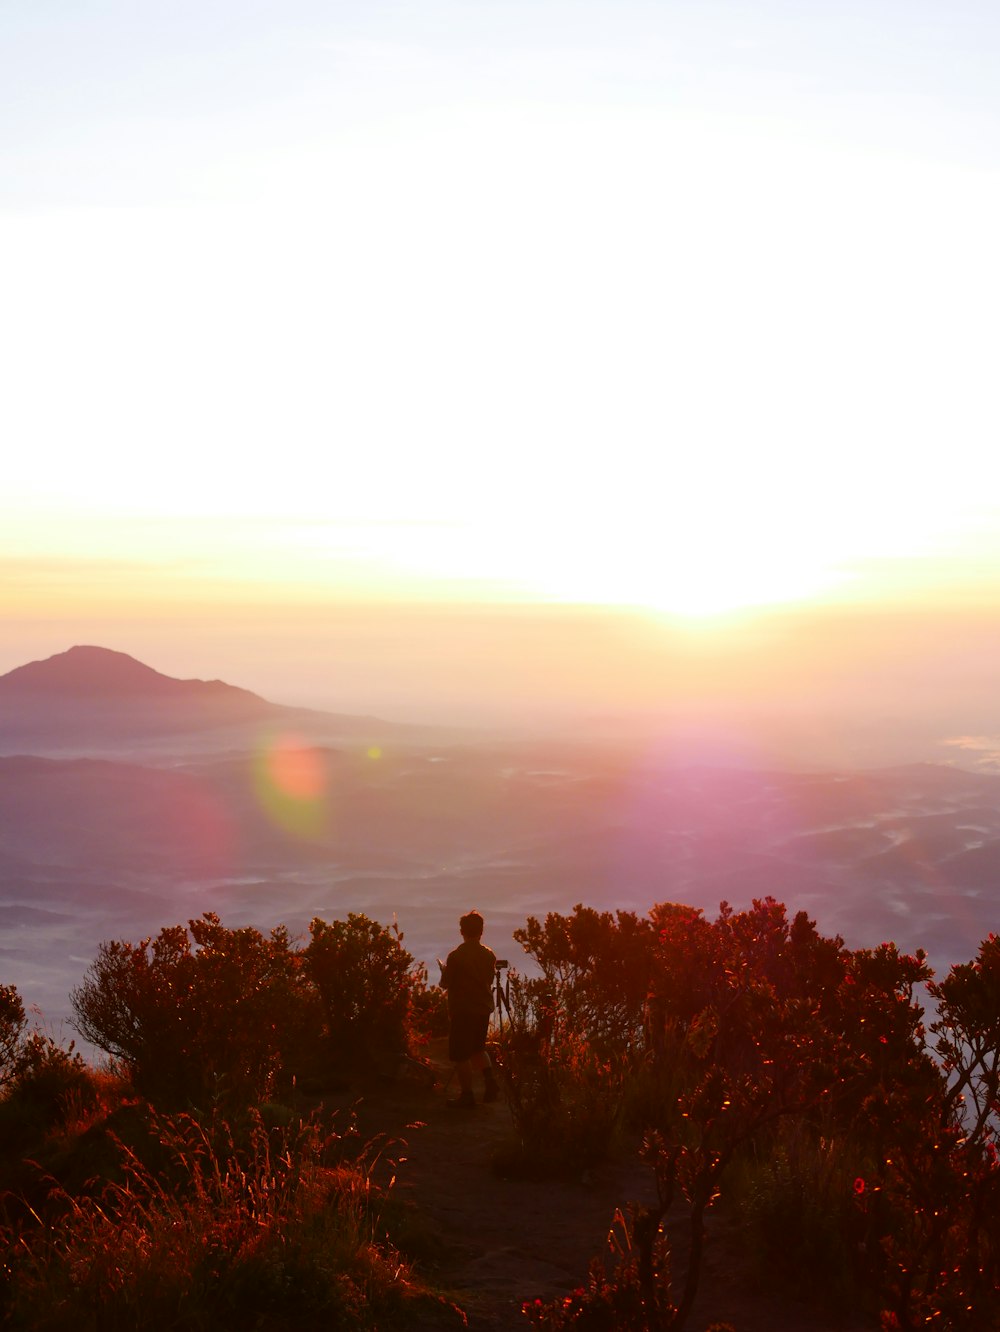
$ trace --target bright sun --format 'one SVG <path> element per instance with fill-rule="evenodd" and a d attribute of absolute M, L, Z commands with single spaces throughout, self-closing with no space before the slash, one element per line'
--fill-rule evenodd
<path fill-rule="evenodd" d="M 791 550 L 780 554 L 750 547 L 742 552 L 730 542 L 711 543 L 703 538 L 673 547 L 622 540 L 619 549 L 621 558 L 613 551 L 593 552 L 587 561 L 578 557 L 574 567 L 554 571 L 547 591 L 556 598 L 639 606 L 687 617 L 704 618 L 757 606 L 806 600 L 826 593 L 843 580 L 834 570 Z"/>
<path fill-rule="evenodd" d="M 752 155 L 705 129 L 668 162 L 658 155 L 674 137 L 642 116 L 603 136 L 601 117 L 574 124 L 571 159 L 561 122 L 521 124 L 485 112 L 439 125 L 404 122 L 336 138 L 320 172 L 300 161 L 285 196 L 247 210 L 242 194 L 181 209 L 109 209 L 4 219 L 18 334 L 4 407 L 7 434 L 20 440 L 0 504 L 6 539 L 27 514 L 36 556 L 107 561 L 143 595 L 149 572 L 243 595 L 279 585 L 287 596 L 550 601 L 648 607 L 689 618 L 829 596 L 849 578 L 957 550 L 977 522 L 982 549 L 995 561 L 995 520 L 983 501 L 1000 492 L 1000 454 L 991 435 L 991 303 L 978 256 L 992 254 L 999 210 L 994 191 L 944 173 L 826 158 L 765 138 Z M 959 237 L 937 307 L 913 280 L 943 233 Z M 435 207 L 406 214 L 405 244 L 390 243 L 383 221 L 399 215 L 399 181 L 416 180 Z M 749 180 L 768 208 L 746 210 L 723 234 L 717 220 L 732 216 L 731 181 Z M 137 422 L 145 451 L 171 458 L 153 487 L 136 461 Z M 184 392 L 163 392 L 163 366 Z M 56 364 L 64 392 L 47 391 Z M 865 199 L 858 226 L 847 202 Z"/>
<path fill-rule="evenodd" d="M 644 607 L 680 616 L 702 618 L 762 605 L 806 600 L 827 594 L 844 581 L 836 555 L 817 526 L 808 534 L 802 524 L 772 510 L 759 495 L 753 509 L 726 512 L 720 501 L 708 507 L 679 506 L 669 519 L 654 514 L 638 497 L 626 514 L 609 514 L 586 520 L 578 513 L 521 515 L 516 524 L 493 512 L 489 521 L 412 524 L 358 525 L 354 540 L 373 555 L 373 578 L 437 596 L 448 585 L 456 597 L 474 593 L 549 601 Z M 591 513 L 601 514 L 595 497 Z"/>

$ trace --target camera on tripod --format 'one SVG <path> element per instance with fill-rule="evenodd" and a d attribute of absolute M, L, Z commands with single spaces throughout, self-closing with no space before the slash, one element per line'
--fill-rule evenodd
<path fill-rule="evenodd" d="M 497 959 L 495 963 L 495 969 L 498 974 L 502 969 L 509 968 L 509 961 L 505 959 Z"/>

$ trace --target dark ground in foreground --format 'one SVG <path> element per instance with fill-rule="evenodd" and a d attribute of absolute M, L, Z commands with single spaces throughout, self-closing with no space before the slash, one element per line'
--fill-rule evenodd
<path fill-rule="evenodd" d="M 456 1090 L 440 1043 L 430 1053 L 439 1078 L 433 1089 L 397 1080 L 365 1096 L 356 1107 L 363 1136 L 384 1133 L 397 1143 L 388 1154 L 398 1158 L 395 1195 L 411 1206 L 432 1257 L 424 1260 L 431 1283 L 447 1290 L 467 1315 L 470 1332 L 527 1332 L 529 1324 L 519 1311 L 524 1300 L 561 1298 L 584 1281 L 591 1258 L 606 1251 L 607 1238 L 619 1206 L 653 1200 L 652 1176 L 632 1149 L 575 1179 L 504 1178 L 492 1164 L 497 1151 L 515 1140 L 510 1114 L 503 1101 L 464 1112 L 451 1111 L 444 1103 Z M 752 1276 L 743 1247 L 739 1225 L 723 1208 L 708 1215 L 706 1254 L 700 1289 L 688 1332 L 702 1332 L 712 1322 L 729 1322 L 737 1332 L 871 1332 L 876 1323 L 814 1308 L 762 1288 Z M 668 1229 L 678 1231 L 674 1253 L 679 1273 L 683 1271 L 683 1207 L 679 1207 Z"/>

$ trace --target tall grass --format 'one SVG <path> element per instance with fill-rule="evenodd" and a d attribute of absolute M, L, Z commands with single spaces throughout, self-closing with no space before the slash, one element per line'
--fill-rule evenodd
<path fill-rule="evenodd" d="M 108 1185 L 98 1197 L 72 1197 L 54 1186 L 50 1221 L 33 1212 L 29 1222 L 7 1227 L 2 1236 L 5 1325 L 34 1332 L 130 1332 L 134 1329 L 279 1329 L 308 1326 L 405 1327 L 424 1294 L 389 1236 L 392 1182 L 391 1164 L 373 1144 L 352 1161 L 344 1161 L 338 1136 L 309 1121 L 269 1132 L 254 1113 L 240 1142 L 225 1123 L 208 1127 L 187 1116 L 156 1118 L 159 1140 L 171 1163 L 168 1172 L 151 1172 L 132 1149 L 121 1146 L 123 1181 Z M 389 1177 L 381 1188 L 375 1182 L 376 1167 L 384 1167 Z"/>
<path fill-rule="evenodd" d="M 835 1308 L 846 1309 L 855 1306 L 861 1298 L 869 1239 L 857 1195 L 860 1177 L 868 1173 L 859 1147 L 843 1136 L 826 1136 L 808 1123 L 784 1123 L 772 1141 L 735 1164 L 732 1190 L 745 1220 L 748 1255 L 759 1279 L 770 1286 L 776 1282 L 797 1296 L 818 1299 Z"/>

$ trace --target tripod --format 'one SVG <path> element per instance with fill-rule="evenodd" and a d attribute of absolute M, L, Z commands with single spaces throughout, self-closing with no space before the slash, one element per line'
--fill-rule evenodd
<path fill-rule="evenodd" d="M 494 996 L 499 1036 L 503 1034 L 503 1012 L 505 1007 L 509 1024 L 511 1017 L 509 994 L 510 981 L 509 972 L 505 977 L 504 972 L 510 964 L 505 960 L 498 960 L 495 967 Z"/>

